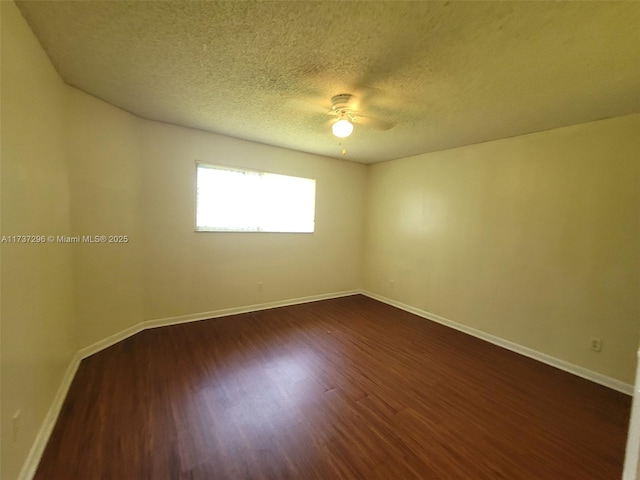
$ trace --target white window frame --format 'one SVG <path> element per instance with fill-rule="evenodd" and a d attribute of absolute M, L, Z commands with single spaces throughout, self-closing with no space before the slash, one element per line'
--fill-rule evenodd
<path fill-rule="evenodd" d="M 279 174 L 253 169 L 196 161 L 195 202 L 195 232 L 288 233 L 315 233 L 315 214 L 316 180 L 311 178 Z M 200 185 L 199 175 L 206 169 L 229 172 L 228 186 L 240 178 L 233 174 L 247 175 L 247 185 L 236 184 L 234 188 L 222 193 L 226 198 L 222 200 L 213 192 L 208 195 L 199 191 Z M 238 206 L 236 211 L 229 210 L 210 213 L 208 222 L 204 213 L 199 212 L 202 197 L 210 202 L 222 202 L 227 201 Z M 293 198 L 288 197 L 284 192 L 291 191 L 286 186 L 299 190 L 300 196 Z M 298 217 L 298 222 L 290 222 L 286 220 L 286 214 Z M 229 218 L 233 215 L 240 219 L 236 224 Z M 276 211 L 285 212 L 285 215 L 271 215 Z M 222 220 L 226 215 L 228 220 Z M 311 185 L 312 192 L 308 192 Z"/>

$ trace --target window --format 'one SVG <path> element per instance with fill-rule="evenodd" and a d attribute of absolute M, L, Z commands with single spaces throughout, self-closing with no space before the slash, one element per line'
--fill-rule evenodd
<path fill-rule="evenodd" d="M 197 168 L 196 231 L 265 232 L 294 232 L 309 233 L 314 231 L 315 205 L 315 180 L 248 170 L 197 163 Z"/>

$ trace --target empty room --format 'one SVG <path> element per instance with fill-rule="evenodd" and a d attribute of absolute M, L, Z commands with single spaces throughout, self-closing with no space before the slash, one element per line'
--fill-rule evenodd
<path fill-rule="evenodd" d="M 0 1 L 1 28 L 0 167 L 1 475 L 2 480 L 417 479 L 635 480 L 640 477 L 640 399 L 635 398 L 640 332 L 640 2 L 595 2 L 29 1 Z"/>

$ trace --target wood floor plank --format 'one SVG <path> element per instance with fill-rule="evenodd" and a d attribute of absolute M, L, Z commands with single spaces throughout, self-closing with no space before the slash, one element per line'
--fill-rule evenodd
<path fill-rule="evenodd" d="M 77 480 L 331 479 L 550 479 L 611 480 L 621 476 L 630 406 L 630 397 L 363 296 L 354 296 L 144 331 L 82 361 L 38 469 L 35 480 Z"/>

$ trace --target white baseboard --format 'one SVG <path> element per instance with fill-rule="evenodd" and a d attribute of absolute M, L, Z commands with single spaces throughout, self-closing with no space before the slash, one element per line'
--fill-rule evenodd
<path fill-rule="evenodd" d="M 635 390 L 633 399 L 626 446 L 625 453 L 625 459 L 623 471 L 623 480 L 638 480 L 638 474 L 640 469 L 638 468 L 640 453 L 640 351 L 637 352 L 637 364 L 635 382 Z"/>
<path fill-rule="evenodd" d="M 230 308 L 201 313 L 150 320 L 142 322 L 79 350 L 69 365 L 56 394 L 19 475 L 18 480 L 31 480 L 34 476 L 42 455 L 55 425 L 75 374 L 82 360 L 129 337 L 147 329 L 222 317 L 281 307 L 355 295 L 362 292 L 359 290 L 344 291 L 270 302 L 241 307 Z"/>
<path fill-rule="evenodd" d="M 54 428 L 66 396 L 80 363 L 81 359 L 80 355 L 76 354 L 67 368 L 51 405 L 39 430 L 21 471 L 17 480 L 31 480 L 34 476 L 42 455 L 52 432 Z"/>
<path fill-rule="evenodd" d="M 591 381 L 628 395 L 633 395 L 634 386 L 619 380 L 548 355 L 518 344 L 473 328 L 403 303 L 366 290 L 361 290 L 361 294 L 435 322 L 463 332 L 488 342 L 573 374 Z"/>
<path fill-rule="evenodd" d="M 78 352 L 81 360 L 115 344 L 129 337 L 148 329 L 205 320 L 275 308 L 349 296 L 355 295 L 361 293 L 360 290 L 351 290 L 347 291 L 337 292 L 326 294 L 322 294 L 277 301 L 263 303 L 240 307 L 235 307 L 207 312 L 149 320 L 140 323 L 108 337 L 82 349 Z"/>

